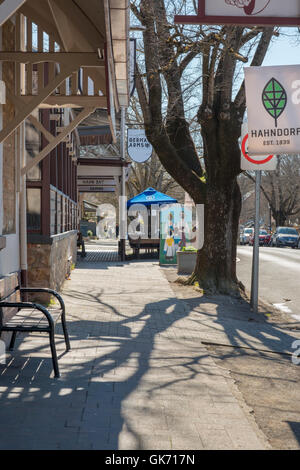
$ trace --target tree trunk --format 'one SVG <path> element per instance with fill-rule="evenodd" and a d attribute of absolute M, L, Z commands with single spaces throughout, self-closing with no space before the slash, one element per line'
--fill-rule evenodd
<path fill-rule="evenodd" d="M 198 254 L 195 270 L 191 280 L 192 282 L 198 280 L 200 287 L 206 290 L 227 294 L 231 294 L 238 291 L 240 285 L 236 276 L 236 253 L 238 230 L 239 217 L 241 206 L 241 197 L 239 187 L 235 179 L 229 185 L 227 181 L 226 186 L 212 187 L 208 188 L 205 209 L 204 245 Z"/>
<path fill-rule="evenodd" d="M 145 65 L 145 77 L 137 68 L 136 79 L 136 86 L 143 115 L 147 137 L 152 144 L 161 162 L 170 175 L 187 191 L 197 205 L 205 203 L 204 247 L 198 253 L 196 268 L 189 282 L 199 281 L 199 285 L 206 290 L 229 294 L 235 293 L 239 287 L 236 275 L 236 250 L 239 218 L 241 206 L 241 196 L 237 181 L 240 171 L 240 151 L 238 143 L 245 110 L 245 88 L 243 83 L 233 101 L 233 86 L 237 61 L 246 59 L 239 51 L 260 33 L 258 28 L 250 31 L 246 28 L 235 26 L 223 26 L 217 33 L 213 29 L 207 34 L 203 31 L 196 33 L 197 40 L 193 43 L 189 34 L 185 39 L 179 28 L 174 31 L 172 26 L 168 23 L 167 4 L 164 0 L 141 0 L 138 8 L 136 2 L 132 2 L 132 10 L 145 29 L 143 33 Z M 197 116 L 203 140 L 205 166 L 200 161 L 186 116 L 185 99 L 184 73 L 195 57 L 202 53 L 202 100 Z M 250 65 L 257 66 L 261 65 L 273 33 L 273 28 L 267 28 L 261 35 Z"/>
<path fill-rule="evenodd" d="M 202 123 L 202 135 L 205 146 L 207 177 L 207 189 L 205 205 L 204 230 L 204 245 L 198 254 L 195 271 L 190 281 L 197 279 L 202 289 L 227 294 L 235 294 L 241 285 L 237 280 L 236 271 L 236 255 L 239 219 L 241 208 L 241 195 L 237 180 L 240 169 L 240 152 L 238 143 L 239 125 L 237 120 L 223 120 L 215 118 Z"/>
<path fill-rule="evenodd" d="M 281 210 L 277 211 L 276 211 L 275 215 L 275 219 L 276 227 L 281 226 L 285 226 L 286 221 L 287 217 L 285 213 Z"/>

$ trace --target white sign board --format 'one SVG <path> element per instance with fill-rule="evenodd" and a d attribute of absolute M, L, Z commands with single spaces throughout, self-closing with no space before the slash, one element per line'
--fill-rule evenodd
<path fill-rule="evenodd" d="M 271 170 L 275 170 L 277 165 L 277 160 L 276 156 L 272 155 L 268 155 L 250 156 L 248 153 L 248 126 L 246 122 L 242 127 L 241 144 L 241 170 L 245 171 L 246 170 L 266 170 L 270 171 Z"/>
<path fill-rule="evenodd" d="M 295 17 L 300 16 L 300 4 L 299 0 L 288 0 L 283 3 L 283 0 L 210 0 L 205 2 L 205 14 L 208 16 L 237 16 L 241 17 L 245 16 L 272 17 Z"/>
<path fill-rule="evenodd" d="M 268 153 L 281 154 L 285 153 L 292 154 L 298 154 L 300 151 L 300 65 L 293 65 L 291 66 L 251 67 L 245 68 L 246 99 L 248 111 L 248 124 L 249 136 L 248 149 L 249 155 L 263 155 Z"/>
<path fill-rule="evenodd" d="M 272 25 L 295 26 L 300 25 L 300 4 L 299 0 L 289 0 L 285 1 L 281 0 L 198 0 L 198 11 L 197 15 L 175 15 L 175 23 L 180 24 L 222 24 L 243 25 L 247 26 L 252 25 L 260 26 Z M 189 0 L 191 4 L 193 0 Z M 194 7 L 196 3 L 194 0 Z"/>
<path fill-rule="evenodd" d="M 147 138 L 145 134 L 145 129 L 128 129 L 128 136 L 127 149 L 129 157 L 134 161 L 138 163 L 143 163 L 147 161 L 151 157 L 153 149 Z"/>
<path fill-rule="evenodd" d="M 98 186 L 96 185 L 105 186 L 111 186 L 115 185 L 115 180 L 112 178 L 108 179 L 92 177 L 80 177 L 79 175 L 78 180 L 78 185 L 83 186 Z"/>
<path fill-rule="evenodd" d="M 85 185 L 83 186 L 79 185 L 78 187 L 78 191 L 81 192 L 87 192 L 85 193 L 93 192 L 106 193 L 115 192 L 115 187 L 103 186 L 96 185 L 94 186 L 89 186 Z"/>

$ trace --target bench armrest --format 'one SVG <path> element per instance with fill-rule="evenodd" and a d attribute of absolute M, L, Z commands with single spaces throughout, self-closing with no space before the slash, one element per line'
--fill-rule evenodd
<path fill-rule="evenodd" d="M 41 293 L 47 293 L 51 294 L 57 298 L 60 304 L 63 314 L 65 313 L 65 305 L 63 300 L 61 296 L 54 290 L 47 288 L 20 288 L 20 292 L 23 293 L 32 293 L 36 292 Z"/>
<path fill-rule="evenodd" d="M 0 308 L 18 308 L 19 310 L 24 309 L 33 308 L 42 312 L 46 317 L 49 324 L 49 327 L 53 328 L 54 327 L 54 323 L 53 319 L 51 315 L 45 307 L 39 304 L 32 303 L 28 302 L 1 302 L 0 300 Z"/>

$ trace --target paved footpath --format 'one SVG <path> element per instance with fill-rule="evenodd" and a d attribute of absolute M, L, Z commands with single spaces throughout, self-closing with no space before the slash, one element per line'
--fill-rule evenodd
<path fill-rule="evenodd" d="M 264 449 L 270 447 L 256 425 L 250 410 L 244 405 L 232 380 L 226 370 L 216 365 L 201 339 L 212 338 L 215 330 L 219 342 L 224 342 L 229 330 L 210 317 L 210 309 L 196 310 L 184 299 L 176 296 L 159 265 L 153 261 L 103 263 L 98 264 L 81 261 L 64 287 L 63 294 L 67 308 L 67 314 L 72 350 L 65 355 L 63 337 L 59 327 L 57 339 L 61 379 L 53 379 L 48 340 L 46 336 L 33 334 L 22 337 L 6 366 L 0 366 L 0 422 L 5 423 L 0 432 L 0 449 L 147 449 L 156 450 L 175 449 Z M 249 338 L 245 336 L 250 348 Z"/>

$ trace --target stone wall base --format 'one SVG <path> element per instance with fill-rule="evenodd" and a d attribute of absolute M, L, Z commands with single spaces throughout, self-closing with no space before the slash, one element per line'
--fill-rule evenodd
<path fill-rule="evenodd" d="M 71 272 L 71 266 L 76 263 L 77 249 L 77 231 L 71 231 L 45 239 L 38 243 L 29 240 L 28 247 L 28 287 L 45 287 L 60 291 L 64 282 Z M 48 306 L 51 298 L 48 294 L 35 294 L 30 296 L 30 301 L 35 301 Z"/>

